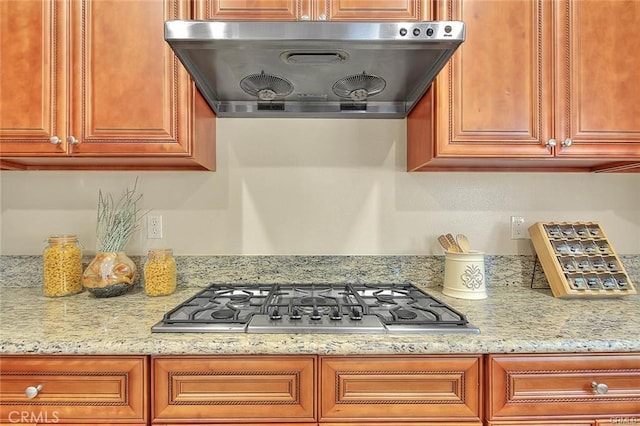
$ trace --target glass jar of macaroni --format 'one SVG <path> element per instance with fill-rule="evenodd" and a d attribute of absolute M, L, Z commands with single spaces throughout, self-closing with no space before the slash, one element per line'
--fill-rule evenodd
<path fill-rule="evenodd" d="M 76 235 L 53 235 L 48 238 L 48 244 L 45 248 L 43 254 L 43 273 L 44 295 L 51 297 L 66 296 L 78 293 L 83 290 L 82 279 L 82 249 Z"/>
<path fill-rule="evenodd" d="M 155 250 L 149 250 L 144 267 L 144 284 L 146 294 L 150 296 L 159 296 L 172 294 L 176 288 L 176 263 L 171 249 L 157 249 Z"/>

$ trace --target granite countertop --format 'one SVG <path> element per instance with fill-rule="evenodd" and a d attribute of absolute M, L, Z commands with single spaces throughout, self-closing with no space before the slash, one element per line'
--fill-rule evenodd
<path fill-rule="evenodd" d="M 0 353 L 5 354 L 416 354 L 546 352 L 621 352 L 640 351 L 640 294 L 616 299 L 580 300 L 555 299 L 549 289 L 534 289 L 522 286 L 492 286 L 488 288 L 488 298 L 483 300 L 462 300 L 444 296 L 438 287 L 424 288 L 433 296 L 466 314 L 470 322 L 481 329 L 481 334 L 458 333 L 417 335 L 332 334 L 158 333 L 151 333 L 150 328 L 169 310 L 198 291 L 196 287 L 182 286 L 171 296 L 153 298 L 145 295 L 140 287 L 123 296 L 98 300 L 87 292 L 63 298 L 46 298 L 39 287 L 0 287 Z"/>

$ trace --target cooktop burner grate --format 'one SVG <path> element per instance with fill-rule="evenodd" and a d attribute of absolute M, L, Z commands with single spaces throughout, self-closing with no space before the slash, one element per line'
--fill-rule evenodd
<path fill-rule="evenodd" d="M 236 332 L 259 333 L 417 333 L 462 332 L 480 333 L 478 329 L 469 323 L 464 315 L 411 284 L 212 284 L 165 314 L 162 320 L 151 328 L 153 332 Z"/>

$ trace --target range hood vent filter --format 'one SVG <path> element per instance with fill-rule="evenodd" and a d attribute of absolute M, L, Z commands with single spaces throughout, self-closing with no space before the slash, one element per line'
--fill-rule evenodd
<path fill-rule="evenodd" d="M 341 98 L 350 99 L 354 101 L 364 101 L 369 97 L 377 94 L 383 91 L 386 85 L 385 80 L 380 77 L 372 75 L 369 75 L 363 72 L 364 73 L 349 76 L 339 80 L 334 84 L 332 89 L 335 94 Z"/>
<path fill-rule="evenodd" d="M 282 98 L 290 94 L 293 90 L 293 85 L 285 79 L 271 74 L 265 74 L 263 70 L 260 74 L 255 74 L 249 75 L 242 79 L 240 83 L 241 88 L 249 95 L 257 97 L 261 100 L 266 101 L 270 101 L 278 98 Z"/>

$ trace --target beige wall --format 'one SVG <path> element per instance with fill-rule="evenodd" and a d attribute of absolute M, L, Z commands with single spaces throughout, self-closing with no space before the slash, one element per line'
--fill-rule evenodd
<path fill-rule="evenodd" d="M 466 233 L 473 248 L 492 254 L 531 254 L 530 242 L 509 239 L 509 216 L 524 215 L 528 224 L 538 221 L 600 221 L 619 254 L 640 254 L 640 174 L 466 173 L 405 173 L 405 121 L 396 120 L 221 119 L 218 123 L 218 172 L 1 172 L 1 255 L 40 254 L 47 235 L 55 233 L 77 233 L 88 252 L 95 252 L 95 212 L 98 189 L 119 194 L 139 176 L 139 188 L 144 194 L 143 207 L 163 216 L 165 239 L 149 240 L 140 232 L 128 246 L 129 254 L 144 254 L 149 247 L 169 246 L 179 255 L 262 254 L 441 254 L 436 238 L 441 232 Z"/>

